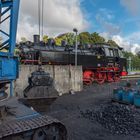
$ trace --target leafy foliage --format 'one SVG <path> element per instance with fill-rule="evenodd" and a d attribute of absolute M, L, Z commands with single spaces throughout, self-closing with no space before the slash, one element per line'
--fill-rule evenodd
<path fill-rule="evenodd" d="M 91 44 L 91 36 L 89 32 L 83 32 L 78 35 L 78 40 L 79 40 L 81 45 L 87 44 Z"/>
<path fill-rule="evenodd" d="M 130 52 L 124 52 L 124 57 L 128 59 L 131 58 L 131 65 L 132 69 L 140 70 L 140 57 L 139 56 L 134 54 Z"/>
<path fill-rule="evenodd" d="M 106 43 L 105 39 L 97 33 L 95 32 L 91 34 L 91 42 L 92 44 L 97 43 Z"/>
<path fill-rule="evenodd" d="M 46 35 L 44 35 L 43 38 L 43 42 L 46 44 L 48 42 L 48 38 L 50 38 Z"/>
<path fill-rule="evenodd" d="M 21 37 L 21 42 L 23 42 L 23 43 L 27 41 L 28 40 L 24 37 Z"/>
<path fill-rule="evenodd" d="M 73 46 L 75 38 L 74 35 L 74 33 L 64 33 L 66 34 L 62 34 L 56 37 L 55 40 L 57 46 L 61 46 L 62 41 L 66 41 L 67 43 L 67 45 L 72 46 Z"/>
<path fill-rule="evenodd" d="M 111 40 L 108 40 L 107 43 L 108 44 L 112 47 L 118 47 L 118 45 L 115 41 Z"/>
<path fill-rule="evenodd" d="M 85 45 L 99 43 L 107 43 L 104 38 L 97 33 L 95 32 L 91 34 L 88 32 L 81 32 L 78 36 L 78 41 L 81 45 Z M 57 45 L 60 46 L 62 41 L 66 40 L 64 41 L 66 41 L 68 45 L 73 46 L 75 42 L 75 37 L 73 36 L 76 36 L 72 33 L 65 33 L 67 34 L 62 34 L 56 37 L 55 40 Z M 119 45 L 117 45 L 117 44 L 112 41 L 115 45 L 114 47 Z"/>

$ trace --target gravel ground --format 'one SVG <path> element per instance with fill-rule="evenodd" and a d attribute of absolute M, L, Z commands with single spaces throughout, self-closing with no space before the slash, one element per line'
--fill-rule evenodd
<path fill-rule="evenodd" d="M 106 121 L 104 123 L 101 119 L 101 117 L 97 115 L 97 113 L 103 112 L 107 112 L 105 109 L 109 107 L 112 107 L 111 102 L 112 92 L 113 88 L 118 87 L 119 84 L 120 86 L 120 83 L 115 83 L 107 84 L 107 83 L 103 85 L 92 84 L 94 85 L 87 87 L 84 88 L 84 90 L 73 95 L 66 95 L 62 96 L 55 101 L 50 107 L 50 108 L 47 112 L 48 115 L 53 116 L 53 117 L 58 119 L 66 126 L 68 133 L 68 140 L 139 140 L 140 138 L 140 137 L 139 133 L 134 133 L 134 134 L 127 132 L 129 133 L 115 133 L 115 129 L 114 128 L 112 132 L 111 129 L 107 126 L 113 125 L 116 129 L 115 125 L 119 125 L 117 123 L 113 124 L 112 123 L 108 125 L 109 121 L 107 116 L 105 117 Z M 134 114 L 133 109 L 134 108 L 130 107 L 129 115 Z M 113 112 L 107 111 L 110 113 L 115 113 Z M 133 128 L 129 129 L 133 131 Z M 126 118 L 126 124 L 127 122 L 127 118 Z M 116 117 L 120 117 L 119 115 Z M 95 118 L 95 115 L 92 114 L 96 114 Z M 121 84 L 123 84 L 122 81 Z M 108 115 L 112 117 L 113 116 Z"/>

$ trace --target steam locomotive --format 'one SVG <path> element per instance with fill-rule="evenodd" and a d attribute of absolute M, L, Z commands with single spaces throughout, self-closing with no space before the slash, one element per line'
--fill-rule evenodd
<path fill-rule="evenodd" d="M 123 57 L 123 49 L 119 47 L 112 47 L 107 44 L 101 44 L 87 45 L 83 46 L 79 44 L 78 46 L 77 55 L 77 63 L 78 65 L 82 65 L 83 69 L 83 80 L 84 84 L 90 84 L 94 82 L 92 81 L 95 81 L 100 84 L 104 83 L 106 81 L 110 82 L 117 81 L 121 78 L 119 77 L 127 75 L 127 62 L 126 58 Z M 64 40 L 64 43 L 63 41 L 61 46 L 56 46 L 54 41 L 49 39 L 48 44 L 44 44 L 44 43 L 35 38 L 33 43 L 29 42 L 21 44 L 20 43 L 20 48 L 21 52 L 20 53 L 21 63 L 28 64 L 37 64 L 41 61 L 42 64 L 59 65 L 74 65 L 75 63 L 75 47 L 71 46 L 68 46 Z"/>

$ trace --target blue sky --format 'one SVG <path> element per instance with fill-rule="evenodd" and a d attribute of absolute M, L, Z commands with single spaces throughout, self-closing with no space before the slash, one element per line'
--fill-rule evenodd
<path fill-rule="evenodd" d="M 122 4 L 121 0 L 82 0 L 81 5 L 82 10 L 85 16 L 89 22 L 90 23 L 89 27 L 90 26 L 88 30 L 91 32 L 92 32 L 96 31 L 100 33 L 105 32 L 111 32 L 111 35 L 120 35 L 126 37 L 130 36 L 135 33 L 139 31 L 140 31 L 140 17 L 139 13 L 133 14 L 130 8 L 132 7 L 127 7 L 127 4 L 125 5 Z M 140 38 L 135 41 L 140 43 Z M 128 1 L 130 0 L 126 0 Z M 135 0 L 134 1 L 135 3 Z"/>

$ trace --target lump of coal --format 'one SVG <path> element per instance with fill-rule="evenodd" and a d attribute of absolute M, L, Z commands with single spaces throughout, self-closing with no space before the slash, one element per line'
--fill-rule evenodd
<path fill-rule="evenodd" d="M 81 115 L 85 118 L 87 118 L 91 120 L 95 120 L 99 123 L 105 128 L 109 130 L 111 133 L 116 134 L 121 134 L 126 135 L 130 134 L 131 135 L 140 134 L 140 111 L 135 109 L 135 108 L 130 107 L 125 105 L 115 104 L 104 104 L 106 105 L 101 105 L 98 109 L 88 110 L 87 110 L 83 112 L 81 110 Z"/>

